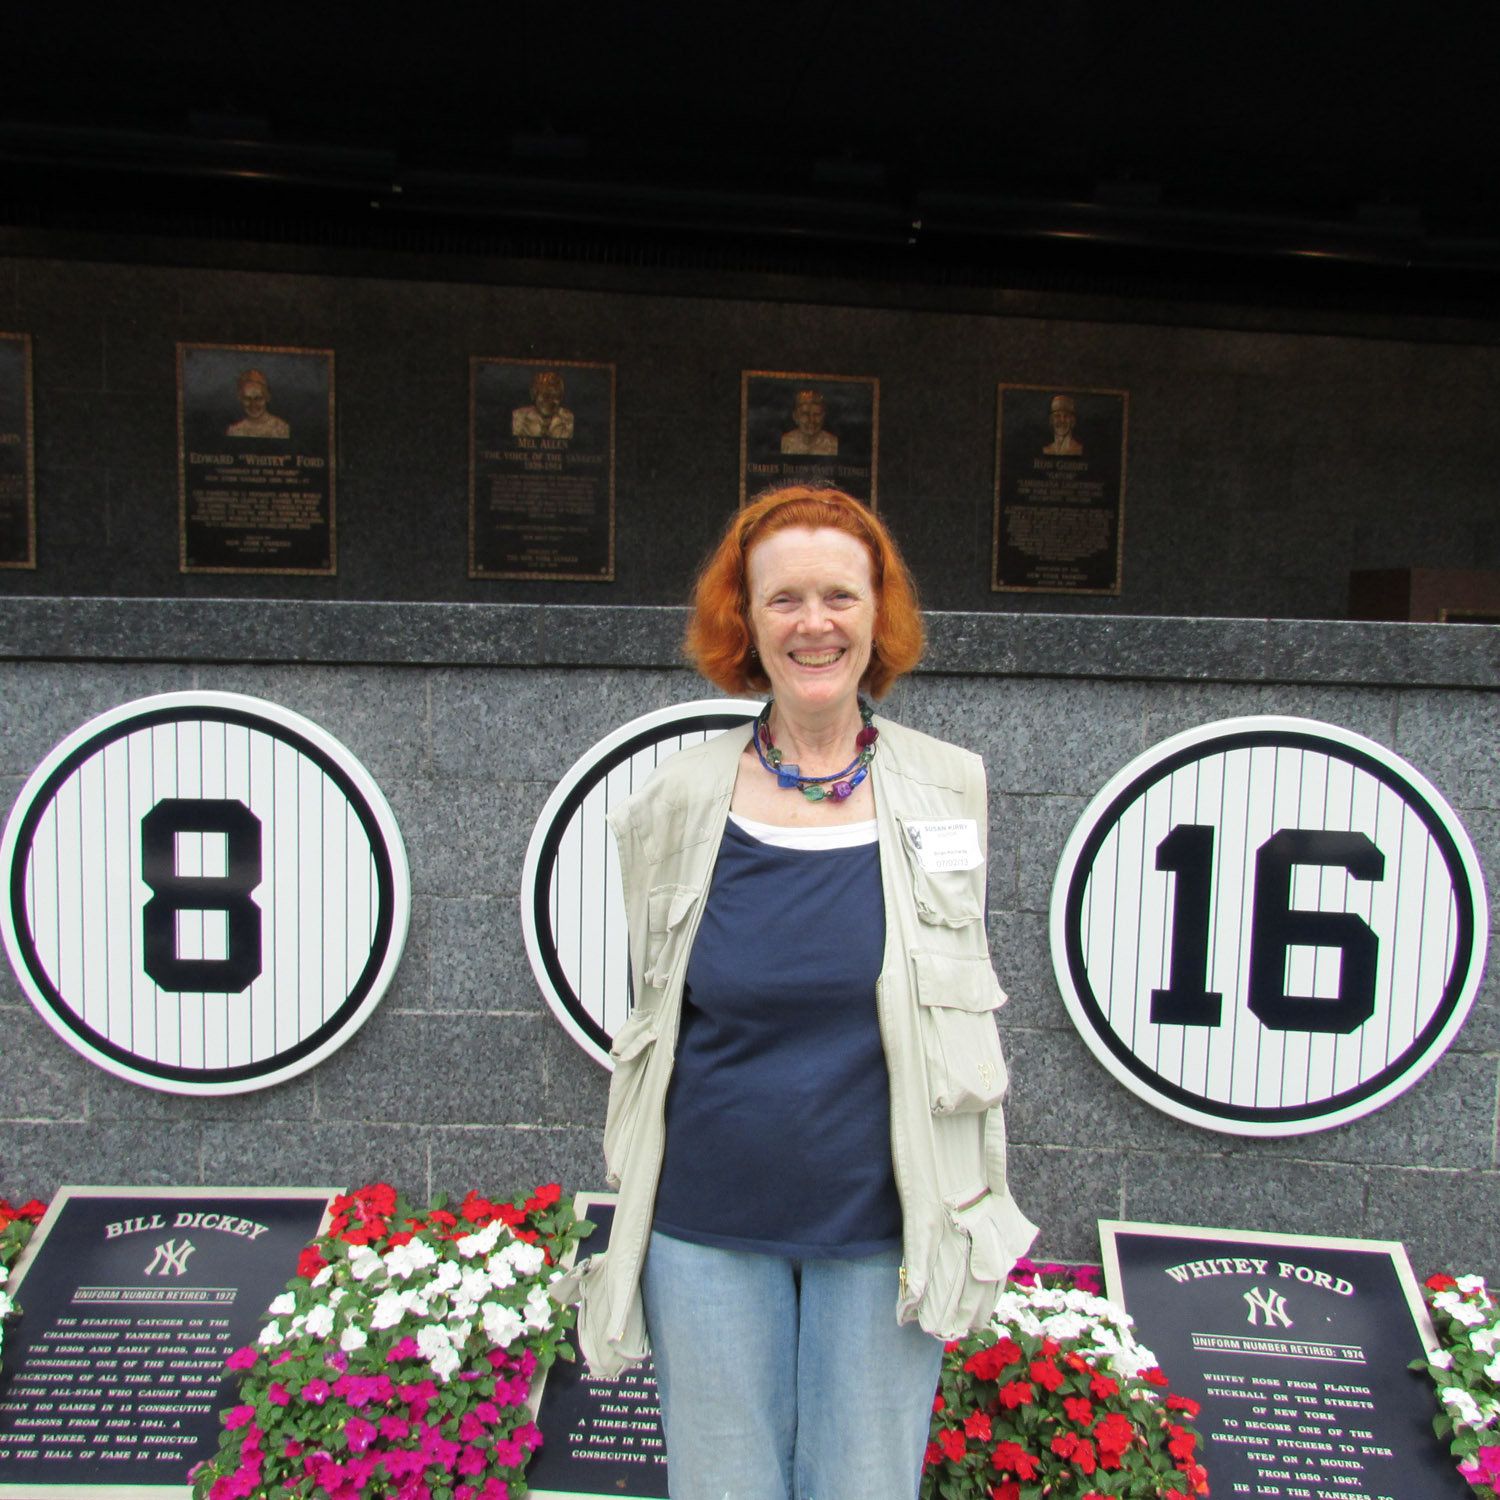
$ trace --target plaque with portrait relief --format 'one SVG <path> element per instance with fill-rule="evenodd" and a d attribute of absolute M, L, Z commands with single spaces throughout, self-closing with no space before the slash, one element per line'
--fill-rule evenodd
<path fill-rule="evenodd" d="M 791 483 L 834 486 L 875 508 L 877 503 L 879 412 L 879 380 L 875 377 L 743 370 L 742 375 L 739 502 L 742 506 L 763 490 Z"/>
<path fill-rule="evenodd" d="M 470 578 L 614 581 L 615 365 L 606 363 L 475 357 L 470 360 Z"/>
<path fill-rule="evenodd" d="M 36 567 L 36 542 L 32 376 L 32 346 L 29 334 L 0 333 L 0 568 L 32 569 Z"/>
<path fill-rule="evenodd" d="M 1128 428 L 1128 391 L 1001 383 L 998 395 L 995 491 L 991 591 L 1118 595 L 1121 589 L 1125 475 Z"/>
<path fill-rule="evenodd" d="M 334 423 L 334 351 L 261 346 L 179 343 L 177 347 L 180 537 L 180 570 L 186 573 L 336 574 Z"/>

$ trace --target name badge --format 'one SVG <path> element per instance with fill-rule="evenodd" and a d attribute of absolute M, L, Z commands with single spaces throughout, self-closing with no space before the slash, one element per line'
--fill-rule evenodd
<path fill-rule="evenodd" d="M 983 861 L 979 843 L 977 822 L 973 819 L 913 820 L 904 822 L 903 829 L 906 838 L 922 869 L 928 872 L 965 871 L 978 867 Z"/>

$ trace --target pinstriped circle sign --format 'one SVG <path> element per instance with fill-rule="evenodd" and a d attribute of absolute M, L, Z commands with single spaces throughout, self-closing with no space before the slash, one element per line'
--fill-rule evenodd
<path fill-rule="evenodd" d="M 1053 966 L 1070 1016 L 1098 1060 L 1140 1098 L 1189 1123 L 1247 1136 L 1293 1136 L 1347 1123 L 1388 1103 L 1431 1068 L 1467 1018 L 1481 977 L 1488 939 L 1487 899 L 1478 858 L 1458 816 L 1422 774 L 1376 742 L 1333 725 L 1271 716 L 1220 721 L 1170 738 L 1130 763 L 1097 794 L 1067 840 L 1050 901 Z"/>
<path fill-rule="evenodd" d="M 610 1069 L 609 1044 L 631 1009 L 628 941 L 617 857 L 605 815 L 643 785 L 660 762 L 681 749 L 753 719 L 762 705 L 754 700 L 728 699 L 693 702 L 647 713 L 620 727 L 590 748 L 565 774 L 542 809 L 529 843 L 522 877 L 521 912 L 524 937 L 532 970 L 554 1016 L 578 1045 L 603 1067 Z"/>
<path fill-rule="evenodd" d="M 17 979 L 46 1023 L 76 1051 L 120 1077 L 166 1092 L 222 1095 L 270 1086 L 312 1067 L 344 1043 L 370 1015 L 395 973 L 408 927 L 410 888 L 405 852 L 393 814 L 372 778 L 344 746 L 301 715 L 251 696 L 206 691 L 167 694 L 126 703 L 85 724 L 55 747 L 26 783 L 11 812 L 0 847 L 0 930 Z"/>

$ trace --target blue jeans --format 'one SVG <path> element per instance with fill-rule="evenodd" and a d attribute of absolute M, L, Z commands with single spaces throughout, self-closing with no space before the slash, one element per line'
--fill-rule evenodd
<path fill-rule="evenodd" d="M 896 1324 L 900 1249 L 851 1260 L 797 1260 L 697 1245 L 652 1233 L 641 1286 L 661 1397 L 671 1500 L 915 1500 L 941 1362 L 942 1344 L 913 1324 Z"/>

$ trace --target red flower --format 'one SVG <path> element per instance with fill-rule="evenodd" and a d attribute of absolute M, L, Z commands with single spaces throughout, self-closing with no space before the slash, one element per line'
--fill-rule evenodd
<path fill-rule="evenodd" d="M 988 1442 L 992 1436 L 992 1425 L 990 1416 L 985 1411 L 975 1411 L 966 1416 L 963 1423 L 964 1431 L 967 1437 Z"/>
<path fill-rule="evenodd" d="M 1092 1443 L 1088 1439 L 1079 1437 L 1072 1433 L 1062 1432 L 1053 1437 L 1050 1444 L 1052 1451 L 1064 1459 L 1073 1462 L 1085 1475 L 1095 1472 L 1096 1462 L 1095 1451 Z"/>
<path fill-rule="evenodd" d="M 1014 1441 L 1004 1441 L 997 1444 L 992 1455 L 991 1464 L 1000 1473 L 1010 1473 L 1023 1480 L 1030 1479 L 1037 1473 L 1039 1461 Z"/>
<path fill-rule="evenodd" d="M 1083 1426 L 1091 1422 L 1093 1417 L 1093 1408 L 1091 1403 L 1084 1398 L 1070 1396 L 1063 1399 L 1064 1409 L 1069 1419 Z"/>
<path fill-rule="evenodd" d="M 1196 1464 L 1178 1466 L 1191 1484 L 1196 1495 L 1207 1495 L 1209 1491 L 1207 1471 L 1202 1465 Z"/>
<path fill-rule="evenodd" d="M 1088 1373 L 1091 1368 L 1087 1360 L 1074 1351 L 1067 1351 L 1063 1357 L 1065 1362 L 1076 1372 L 1082 1374 Z"/>
<path fill-rule="evenodd" d="M 1424 1284 L 1431 1291 L 1438 1292 L 1455 1289 L 1458 1285 L 1454 1278 L 1444 1273 L 1436 1273 L 1428 1278 Z"/>
<path fill-rule="evenodd" d="M 1099 1461 L 1101 1468 L 1112 1469 L 1120 1467 L 1126 1450 L 1131 1446 L 1135 1436 L 1135 1430 L 1130 1420 L 1120 1412 L 1107 1414 L 1094 1428 L 1094 1438 L 1098 1446 Z"/>
<path fill-rule="evenodd" d="M 46 1211 L 47 1205 L 36 1199 L 32 1199 L 13 1211 L 14 1217 L 36 1224 L 40 1222 Z"/>
<path fill-rule="evenodd" d="M 1142 1372 L 1142 1378 L 1152 1385 L 1161 1388 L 1166 1388 L 1169 1383 L 1166 1377 L 1159 1367 L 1153 1367 Z"/>
<path fill-rule="evenodd" d="M 1042 1354 L 1049 1359 L 1055 1359 L 1061 1348 L 1060 1344 L 1049 1336 L 1044 1336 L 1042 1343 Z"/>
<path fill-rule="evenodd" d="M 957 1429 L 943 1428 L 938 1432 L 937 1441 L 949 1459 L 955 1462 L 962 1461 L 966 1449 L 965 1438 Z"/>
<path fill-rule="evenodd" d="M 1176 1424 L 1168 1423 L 1169 1438 L 1168 1450 L 1174 1459 L 1185 1461 L 1191 1460 L 1196 1444 L 1195 1436 L 1186 1429 Z"/>
<path fill-rule="evenodd" d="M 1197 1417 L 1200 1411 L 1200 1404 L 1191 1399 L 1174 1393 L 1167 1396 L 1165 1403 L 1167 1409 L 1183 1411 L 1190 1420 Z"/>
<path fill-rule="evenodd" d="M 526 1211 L 532 1213 L 537 1212 L 550 1206 L 558 1201 L 561 1195 L 561 1185 L 555 1182 L 538 1187 L 534 1193 L 526 1200 L 525 1207 Z"/>
<path fill-rule="evenodd" d="M 943 1456 L 942 1451 L 936 1443 L 929 1442 L 924 1452 L 924 1468 L 929 1468 L 942 1461 Z"/>
<path fill-rule="evenodd" d="M 937 1391 L 934 1396 L 932 1409 L 934 1413 L 942 1412 L 946 1407 L 946 1401 L 941 1391 Z"/>
<path fill-rule="evenodd" d="M 1113 1378 L 1097 1371 L 1090 1379 L 1090 1390 L 1096 1400 L 1106 1400 L 1119 1394 L 1119 1385 Z"/>
<path fill-rule="evenodd" d="M 297 1275 L 310 1279 L 328 1264 L 316 1245 L 309 1245 L 300 1252 L 297 1264 Z"/>
<path fill-rule="evenodd" d="M 448 1228 L 456 1227 L 458 1221 L 456 1216 L 447 1210 L 437 1209 L 431 1211 L 428 1216 L 428 1225 L 438 1224 Z M 418 1228 L 422 1227 L 418 1221 L 410 1221 Z"/>
<path fill-rule="evenodd" d="M 1035 1389 L 1031 1384 L 1020 1381 L 1012 1381 L 1000 1389 L 998 1394 L 1000 1402 L 1009 1409 L 1031 1404 L 1035 1397 Z"/>
<path fill-rule="evenodd" d="M 1010 1338 L 1001 1338 L 996 1342 L 977 1351 L 965 1361 L 964 1370 L 982 1380 L 998 1380 L 1007 1367 L 1020 1361 L 1022 1356 L 1021 1348 Z"/>
<path fill-rule="evenodd" d="M 1032 1379 L 1049 1391 L 1055 1393 L 1064 1382 L 1065 1376 L 1050 1359 L 1031 1361 L 1030 1374 Z"/>
<path fill-rule="evenodd" d="M 1019 1484 L 1014 1481 L 1002 1481 L 999 1485 L 990 1487 L 991 1500 L 1020 1500 L 1020 1491 Z"/>

